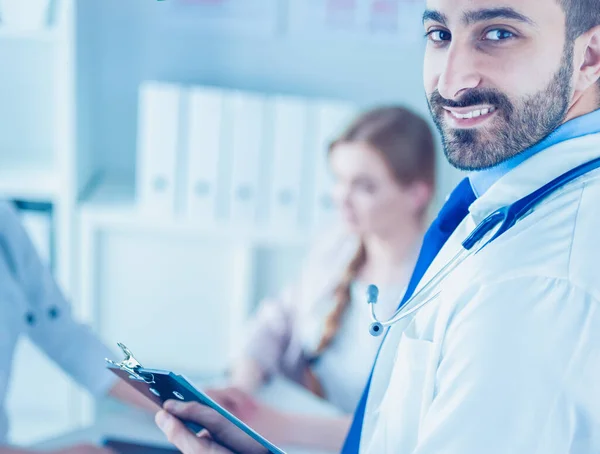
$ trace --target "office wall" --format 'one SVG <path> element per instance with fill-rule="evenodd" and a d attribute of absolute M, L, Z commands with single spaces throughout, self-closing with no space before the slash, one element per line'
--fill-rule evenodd
<path fill-rule="evenodd" d="M 422 55 L 424 42 L 404 44 L 401 40 L 372 41 L 360 36 L 330 37 L 314 37 L 308 30 L 306 35 L 288 32 L 284 5 L 277 32 L 270 36 L 256 36 L 245 33 L 218 33 L 204 30 L 190 22 L 179 22 L 156 2 L 147 0 L 105 0 L 101 2 L 81 1 L 78 26 L 85 37 L 79 43 L 79 53 L 87 55 L 83 81 L 89 102 L 85 107 L 91 133 L 87 139 L 96 169 L 133 174 L 135 166 L 137 90 L 141 80 L 150 79 L 181 83 L 199 84 L 254 91 L 346 100 L 366 107 L 381 103 L 401 103 L 425 115 L 427 111 L 422 85 Z M 440 194 L 445 194 L 458 177 L 440 158 Z"/>

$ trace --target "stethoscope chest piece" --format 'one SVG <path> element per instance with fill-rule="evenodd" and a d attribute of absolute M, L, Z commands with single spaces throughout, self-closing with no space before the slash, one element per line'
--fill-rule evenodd
<path fill-rule="evenodd" d="M 372 322 L 369 328 L 369 332 L 372 336 L 377 337 L 383 334 L 384 327 L 383 326 L 380 322 Z"/>

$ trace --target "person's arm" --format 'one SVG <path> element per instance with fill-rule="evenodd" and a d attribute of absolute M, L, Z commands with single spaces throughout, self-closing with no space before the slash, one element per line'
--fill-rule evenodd
<path fill-rule="evenodd" d="M 260 305 L 256 315 L 250 323 L 251 327 L 249 335 L 240 356 L 231 367 L 230 382 L 232 386 L 251 394 L 257 391 L 277 370 L 282 357 L 289 342 L 293 328 L 294 308 L 293 304 L 294 290 L 290 288 L 284 292 L 280 298 L 264 300 Z"/>
<path fill-rule="evenodd" d="M 314 289 L 324 289 L 337 282 L 338 277 L 358 246 L 355 239 L 337 227 L 320 233 L 302 261 L 301 269 L 293 283 L 287 287 L 277 298 L 262 300 L 256 315 L 250 322 L 250 332 L 246 339 L 240 356 L 233 366 L 230 373 L 231 380 L 230 385 L 236 387 L 252 394 L 256 391 L 275 374 L 281 371 L 281 360 L 290 348 L 295 349 L 296 345 L 290 345 L 299 338 L 294 331 L 298 329 L 300 313 L 309 309 L 306 305 L 316 304 Z M 290 361 L 302 361 L 301 355 L 298 355 Z M 300 364 L 288 364 L 292 370 Z"/>
<path fill-rule="evenodd" d="M 236 361 L 231 370 L 230 380 L 231 386 L 241 390 L 250 394 L 252 394 L 259 390 L 267 380 L 267 374 L 264 368 L 252 357 L 248 356 L 249 357 L 243 357 Z"/>
<path fill-rule="evenodd" d="M 227 388 L 206 391 L 217 402 L 262 435 L 274 443 L 289 446 L 299 446 L 331 451 L 339 451 L 343 443 L 351 422 L 351 416 L 339 416 L 335 417 L 294 413 L 281 411 L 271 406 L 262 403 L 243 391 L 236 388 Z"/>
<path fill-rule="evenodd" d="M 288 446 L 297 446 L 334 452 L 339 452 L 343 444 L 351 423 L 351 416 L 331 417 L 325 417 L 313 415 L 297 414 L 284 414 L 282 419 L 286 422 L 283 430 L 277 436 L 278 443 Z"/>
<path fill-rule="evenodd" d="M 545 454 L 571 452 L 576 421 L 571 418 L 585 418 L 585 407 L 579 417 L 571 413 L 570 400 L 579 398 L 592 399 L 599 404 L 596 374 L 599 368 L 589 358 L 600 358 L 599 338 L 600 316 L 598 301 L 566 280 L 527 276 L 490 284 L 474 293 L 465 292 L 465 304 L 454 316 L 446 332 L 441 359 L 437 370 L 435 397 L 422 422 L 415 454 L 432 454 L 442 452 L 446 454 L 481 453 L 492 454 Z M 581 382 L 582 396 L 569 395 L 577 389 L 566 385 Z M 581 452 L 592 452 L 582 448 Z"/>
<path fill-rule="evenodd" d="M 30 322 L 26 329 L 26 333 L 39 348 L 43 351 L 68 374 L 97 397 L 109 394 L 128 403 L 154 411 L 158 408 L 106 369 L 104 358 L 114 358 L 114 353 L 109 349 L 84 325 L 75 321 L 71 313 L 71 308 L 47 266 L 42 263 L 32 242 L 22 224 L 14 207 L 7 203 L 0 203 L 0 237 L 2 248 L 2 257 L 21 294 L 17 296 L 22 298 L 29 309 Z"/>

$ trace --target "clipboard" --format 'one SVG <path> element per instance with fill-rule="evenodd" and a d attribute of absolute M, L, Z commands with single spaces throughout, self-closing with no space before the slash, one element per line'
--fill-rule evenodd
<path fill-rule="evenodd" d="M 106 359 L 108 369 L 146 397 L 160 406 L 167 400 L 179 400 L 183 402 L 197 402 L 213 409 L 241 431 L 240 436 L 246 435 L 255 441 L 252 448 L 247 450 L 248 454 L 286 454 L 284 452 L 220 405 L 206 394 L 193 386 L 185 377 L 166 370 L 154 369 L 149 369 L 142 366 L 124 344 L 118 342 L 118 345 L 126 357 L 119 363 Z M 195 422 L 182 420 L 183 424 L 192 432 L 196 434 L 205 428 Z M 214 440 L 225 447 L 236 452 L 235 447 L 230 444 L 230 440 L 218 439 L 213 436 Z"/>

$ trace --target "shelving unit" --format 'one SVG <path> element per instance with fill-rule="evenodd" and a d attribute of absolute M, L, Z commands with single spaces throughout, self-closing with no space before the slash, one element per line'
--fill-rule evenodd
<path fill-rule="evenodd" d="M 198 30 L 193 21 L 171 22 L 164 12 L 170 3 L 145 0 L 55 0 L 53 23 L 45 30 L 23 33 L 0 28 L 0 100 L 0 122 L 8 133 L 0 136 L 0 197 L 53 203 L 57 279 L 72 302 L 75 316 L 91 326 L 109 346 L 122 340 L 151 365 L 174 368 L 194 376 L 218 375 L 238 346 L 249 315 L 260 298 L 274 294 L 293 277 L 316 231 L 309 229 L 281 229 L 262 226 L 212 225 L 178 216 L 154 216 L 139 210 L 137 144 L 139 84 L 151 80 L 305 97 L 338 99 L 365 106 L 396 101 L 426 113 L 422 92 L 420 49 L 412 43 L 403 47 L 390 42 L 380 48 L 353 38 L 326 40 L 309 36 L 285 36 L 279 25 L 270 33 L 253 36 L 242 32 L 218 36 L 219 30 Z M 13 435 L 17 442 L 32 442 L 54 430 L 65 430 L 93 421 L 96 405 L 29 345 L 25 345 L 16 365 L 9 405 L 15 415 Z M 30 395 L 30 389 L 40 389 L 31 381 L 40 373 L 52 384 L 52 395 Z M 440 200 L 458 177 L 441 165 Z M 32 425 L 44 428 L 44 433 L 31 434 Z"/>
<path fill-rule="evenodd" d="M 0 123 L 4 126 L 0 143 L 0 197 L 9 200 L 48 202 L 52 205 L 52 242 L 58 252 L 54 258 L 53 268 L 57 279 L 68 298 L 73 296 L 72 274 L 73 262 L 73 226 L 76 195 L 73 190 L 74 174 L 75 89 L 74 44 L 74 0 L 54 0 L 50 22 L 40 30 L 22 31 L 0 25 L 0 57 L 3 69 L 0 73 Z M 60 371 L 36 348 L 24 337 L 19 343 L 12 375 L 12 383 L 7 403 L 11 424 L 11 438 L 17 443 L 31 443 L 55 433 L 78 427 L 83 421 L 80 402 L 81 394 L 77 386 Z M 44 375 L 47 385 L 41 389 L 34 378 Z"/>
<path fill-rule="evenodd" d="M 83 230 L 112 228 L 143 232 L 153 231 L 174 234 L 192 234 L 197 236 L 229 241 L 252 245 L 259 247 L 268 247 L 288 244 L 294 246 L 306 245 L 315 233 L 309 229 L 299 230 L 283 230 L 276 227 L 264 227 L 259 225 L 254 228 L 242 227 L 226 223 L 211 225 L 201 222 L 180 217 L 166 217 L 147 214 L 140 210 L 136 202 L 135 189 L 132 185 L 132 177 L 109 175 L 99 179 L 87 189 L 88 196 L 79 205 L 78 213 L 79 223 Z"/>
<path fill-rule="evenodd" d="M 40 201 L 49 201 L 55 203 L 61 199 L 61 183 L 57 174 L 49 170 L 32 170 L 0 169 L 0 197 Z"/>

